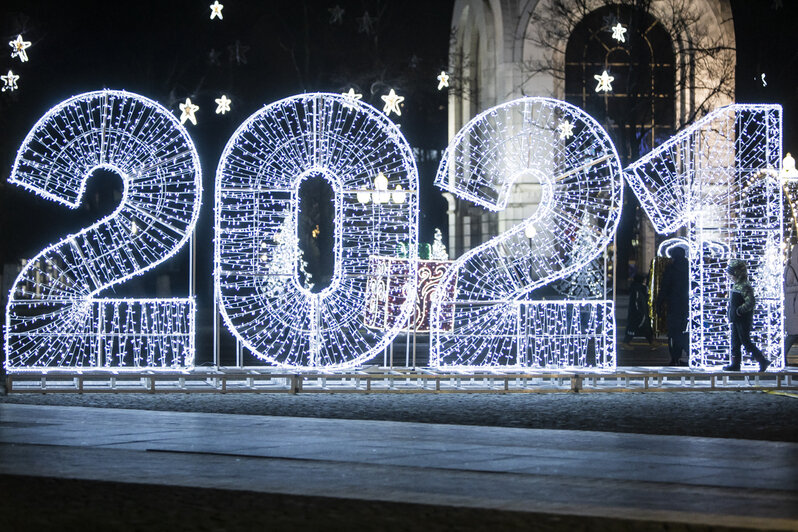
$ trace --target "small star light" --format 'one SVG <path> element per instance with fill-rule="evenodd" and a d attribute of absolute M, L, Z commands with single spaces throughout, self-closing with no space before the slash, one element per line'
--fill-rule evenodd
<path fill-rule="evenodd" d="M 196 105 L 191 102 L 190 98 L 186 98 L 185 103 L 179 104 L 179 107 L 182 112 L 180 119 L 182 125 L 189 119 L 195 126 L 197 123 L 195 112 L 199 110 L 199 106 Z"/>
<path fill-rule="evenodd" d="M 350 88 L 348 92 L 341 94 L 345 99 L 344 106 L 350 109 L 354 109 L 358 104 L 358 100 L 362 100 L 362 94 L 358 93 L 355 93 L 354 89 Z"/>
<path fill-rule="evenodd" d="M 368 11 L 365 11 L 362 17 L 357 18 L 358 24 L 358 32 L 361 33 L 371 34 L 374 28 L 374 24 L 376 20 L 376 18 L 369 15 Z"/>
<path fill-rule="evenodd" d="M 611 92 L 612 88 L 611 84 L 615 78 L 609 75 L 606 70 L 600 75 L 594 75 L 594 79 L 598 80 L 598 84 L 594 92 L 600 92 L 602 91 L 607 92 Z"/>
<path fill-rule="evenodd" d="M 219 98 L 215 99 L 217 106 L 215 113 L 218 114 L 224 114 L 230 111 L 231 100 L 224 95 Z"/>
<path fill-rule="evenodd" d="M 217 1 L 219 0 L 215 0 L 214 4 L 209 6 L 211 10 L 210 19 L 212 20 L 218 17 L 221 21 L 223 18 L 222 9 L 225 7 Z"/>
<path fill-rule="evenodd" d="M 563 140 L 573 136 L 573 124 L 566 120 L 562 122 L 557 126 L 557 130 L 559 133 L 559 139 Z"/>
<path fill-rule="evenodd" d="M 7 75 L 0 77 L 4 83 L 4 85 L 0 91 L 4 92 L 7 90 L 13 91 L 18 89 L 17 80 L 19 80 L 19 76 L 14 74 L 10 69 Z"/>
<path fill-rule="evenodd" d="M 345 11 L 340 5 L 336 5 L 333 7 L 327 9 L 330 14 L 330 18 L 329 23 L 332 24 L 341 24 L 343 21 L 343 16 Z"/>
<path fill-rule="evenodd" d="M 620 42 L 625 42 L 625 34 L 628 30 L 619 22 L 614 26 L 612 28 L 612 38 Z"/>
<path fill-rule="evenodd" d="M 14 41 L 10 41 L 9 44 L 12 48 L 11 58 L 18 57 L 21 62 L 27 62 L 28 58 L 27 54 L 25 50 L 31 46 L 31 42 L 23 40 L 21 35 L 19 35 Z"/>
<path fill-rule="evenodd" d="M 438 90 L 442 90 L 444 87 L 448 87 L 449 85 L 449 76 L 445 71 L 441 71 L 441 72 L 437 77 L 437 78 L 439 82 L 438 86 Z"/>
<path fill-rule="evenodd" d="M 394 89 L 391 89 L 388 95 L 382 95 L 381 98 L 385 103 L 383 111 L 388 115 L 393 111 L 397 116 L 401 116 L 401 111 L 398 105 L 403 102 L 405 98 L 403 96 L 399 96 L 395 93 Z"/>

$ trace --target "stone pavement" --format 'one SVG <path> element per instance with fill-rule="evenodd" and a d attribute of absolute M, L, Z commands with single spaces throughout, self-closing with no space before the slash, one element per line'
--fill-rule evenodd
<path fill-rule="evenodd" d="M 679 527 L 686 523 L 722 527 L 798 530 L 798 443 L 633 434 L 327 419 L 4 404 L 0 404 L 0 482 L 11 488 L 16 475 L 180 487 L 215 488 L 219 490 L 387 502 L 577 517 L 625 519 Z"/>

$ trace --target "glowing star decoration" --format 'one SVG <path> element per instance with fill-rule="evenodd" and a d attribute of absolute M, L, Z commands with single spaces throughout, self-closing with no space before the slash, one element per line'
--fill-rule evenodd
<path fill-rule="evenodd" d="M 215 17 L 222 21 L 223 17 L 222 10 L 225 7 L 217 1 L 219 0 L 215 0 L 214 4 L 210 5 L 211 12 L 210 17 L 212 21 Z"/>
<path fill-rule="evenodd" d="M 330 14 L 329 24 L 343 24 L 343 18 L 345 11 L 340 5 L 336 5 L 333 7 L 327 9 Z"/>
<path fill-rule="evenodd" d="M 23 40 L 21 35 L 19 35 L 14 41 L 10 41 L 9 44 L 12 47 L 11 58 L 18 57 L 21 62 L 27 62 L 28 60 L 26 49 L 31 46 L 31 42 Z"/>
<path fill-rule="evenodd" d="M 573 124 L 566 120 L 559 123 L 557 130 L 559 134 L 559 139 L 564 140 L 573 136 Z"/>
<path fill-rule="evenodd" d="M 535 290 L 579 273 L 596 260 L 605 260 L 605 248 L 612 240 L 619 220 L 623 186 L 620 162 L 611 139 L 598 123 L 582 110 L 566 102 L 545 98 L 522 98 L 491 108 L 476 116 L 458 132 L 443 155 L 436 177 L 436 185 L 456 196 L 493 211 L 505 210 L 518 192 L 517 181 L 532 174 L 540 181 L 541 201 L 534 214 L 454 261 L 441 280 L 437 298 L 433 300 L 430 348 L 430 365 L 437 368 L 494 370 L 553 367 L 562 368 L 615 368 L 614 302 L 604 289 L 578 299 L 544 300 L 532 297 Z M 579 130 L 580 142 L 561 142 L 554 133 L 558 123 L 566 120 Z M 605 285 L 611 282 L 610 275 L 601 278 Z"/>
<path fill-rule="evenodd" d="M 104 293 L 168 260 L 187 243 L 194 229 L 200 209 L 202 179 L 198 154 L 186 130 L 168 110 L 150 99 L 122 91 L 105 90 L 77 95 L 53 107 L 33 126 L 17 152 L 9 182 L 54 202 L 75 209 L 81 205 L 88 181 L 97 170 L 112 171 L 123 180 L 123 198 L 116 210 L 95 223 L 47 247 L 25 263 L 8 296 L 5 345 L 7 372 L 58 369 L 121 370 L 179 370 L 193 367 L 195 350 L 195 298 L 103 298 Z"/>
<path fill-rule="evenodd" d="M 374 29 L 374 25 L 376 21 L 376 18 L 371 16 L 366 10 L 362 17 L 357 17 L 358 25 L 358 32 L 361 33 L 371 34 Z"/>
<path fill-rule="evenodd" d="M 441 90 L 446 87 L 449 87 L 449 81 L 450 77 L 449 76 L 445 71 L 441 71 L 441 72 L 437 77 L 437 78 L 439 82 L 437 89 Z"/>
<path fill-rule="evenodd" d="M 397 116 L 401 116 L 401 112 L 399 104 L 403 102 L 405 98 L 403 96 L 399 96 L 395 93 L 394 89 L 391 89 L 388 95 L 382 95 L 381 98 L 385 103 L 383 111 L 386 115 L 390 115 L 391 112 L 394 112 Z"/>
<path fill-rule="evenodd" d="M 17 82 L 20 78 L 20 76 L 14 74 L 10 69 L 7 74 L 3 76 L 0 76 L 4 84 L 0 91 L 5 92 L 6 90 L 13 91 L 18 89 Z"/>
<path fill-rule="evenodd" d="M 612 27 L 612 38 L 620 42 L 626 42 L 625 35 L 627 29 L 619 22 Z"/>
<path fill-rule="evenodd" d="M 199 109 L 199 107 L 191 102 L 190 98 L 186 98 L 186 102 L 179 104 L 181 112 L 180 120 L 182 125 L 188 120 L 195 125 L 197 124 L 196 113 Z"/>
<path fill-rule="evenodd" d="M 355 92 L 353 88 L 350 88 L 348 92 L 342 94 L 345 100 L 344 106 L 349 109 L 353 109 L 358 106 L 358 101 L 362 99 L 362 94 Z"/>
<path fill-rule="evenodd" d="M 231 100 L 225 95 L 222 95 L 221 98 L 214 99 L 217 106 L 215 113 L 224 115 L 226 113 L 230 111 Z"/>
<path fill-rule="evenodd" d="M 380 331 L 364 327 L 371 258 L 397 258 L 401 244 L 411 252 L 392 273 L 392 285 L 405 294 L 416 294 L 417 259 L 418 177 L 412 150 L 394 123 L 381 112 L 363 101 L 351 110 L 345 97 L 339 94 L 312 93 L 294 96 L 265 106 L 241 125 L 226 146 L 217 169 L 215 193 L 215 287 L 226 326 L 258 360 L 283 368 L 343 369 L 354 367 L 382 353 L 411 316 L 415 297 L 409 297 L 398 307 L 397 322 Z M 333 223 L 323 231 L 332 235 L 333 247 L 329 260 L 333 267 L 329 284 L 309 290 L 302 286 L 298 263 L 296 221 L 300 216 L 302 183 L 308 179 L 323 180 L 332 190 Z M 381 200 L 396 193 L 405 195 L 403 203 Z M 286 227 L 289 238 L 280 237 Z"/>
<path fill-rule="evenodd" d="M 716 109 L 625 169 L 627 180 L 659 234 L 669 234 L 683 230 L 689 250 L 690 292 L 689 332 L 690 336 L 689 365 L 694 368 L 717 369 L 729 363 L 731 336 L 727 319 L 730 284 L 724 269 L 731 258 L 742 259 L 747 263 L 749 276 L 757 298 L 753 319 L 752 339 L 772 363 L 774 369 L 784 368 L 785 360 L 782 351 L 783 317 L 783 273 L 779 256 L 782 245 L 782 189 L 778 172 L 781 161 L 782 111 L 780 106 L 736 104 Z M 743 365 L 750 368 L 759 366 L 745 355 Z"/>
<path fill-rule="evenodd" d="M 612 87 L 611 83 L 615 78 L 609 75 L 606 70 L 600 75 L 594 75 L 594 78 L 598 83 L 595 89 L 595 92 L 602 92 L 600 91 L 608 92 L 612 92 Z"/>

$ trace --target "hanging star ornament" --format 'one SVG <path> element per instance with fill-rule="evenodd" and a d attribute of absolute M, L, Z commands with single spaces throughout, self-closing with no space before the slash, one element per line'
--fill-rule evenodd
<path fill-rule="evenodd" d="M 626 42 L 625 35 L 627 29 L 619 22 L 614 26 L 612 28 L 612 38 L 620 42 Z"/>
<path fill-rule="evenodd" d="M 18 89 L 17 82 L 19 80 L 19 76 L 14 74 L 10 69 L 7 75 L 0 77 L 4 83 L 4 85 L 0 91 L 4 92 L 7 90 L 13 91 Z"/>
<path fill-rule="evenodd" d="M 336 5 L 333 7 L 328 9 L 329 14 L 330 12 L 330 17 L 329 24 L 342 24 L 345 11 L 340 5 Z"/>
<path fill-rule="evenodd" d="M 357 18 L 358 24 L 358 32 L 361 33 L 371 34 L 374 28 L 374 24 L 376 20 L 376 18 L 369 15 L 368 11 L 365 11 L 362 17 Z"/>
<path fill-rule="evenodd" d="M 598 80 L 598 84 L 595 89 L 595 92 L 602 92 L 600 91 L 608 92 L 612 92 L 612 87 L 611 83 L 615 78 L 609 75 L 606 70 L 600 75 L 594 75 L 594 79 Z"/>
<path fill-rule="evenodd" d="M 437 77 L 437 78 L 439 82 L 438 86 L 438 90 L 442 90 L 444 87 L 448 87 L 449 85 L 449 76 L 445 71 L 441 71 L 441 72 Z"/>
<path fill-rule="evenodd" d="M 395 93 L 394 89 L 391 89 L 388 95 L 382 95 L 381 98 L 385 103 L 383 111 L 388 115 L 393 111 L 397 116 L 401 116 L 401 111 L 398 105 L 403 102 L 405 98 L 403 96 L 399 96 Z"/>
<path fill-rule="evenodd" d="M 18 57 L 21 62 L 27 62 L 28 60 L 27 52 L 25 50 L 31 46 L 31 42 L 23 40 L 21 35 L 19 35 L 14 41 L 10 41 L 9 44 L 12 47 L 11 58 Z"/>
<path fill-rule="evenodd" d="M 179 107 L 182 112 L 180 119 L 182 125 L 188 120 L 192 122 L 196 126 L 197 122 L 195 113 L 199 110 L 199 106 L 196 105 L 191 102 L 190 98 L 186 98 L 185 103 L 179 104 Z"/>
<path fill-rule="evenodd" d="M 362 100 L 362 94 L 355 92 L 353 88 L 350 88 L 348 92 L 342 94 L 345 100 L 344 106 L 350 109 L 355 108 L 358 104 L 358 100 Z"/>
<path fill-rule="evenodd" d="M 569 138 L 573 135 L 573 124 L 566 120 L 561 122 L 556 128 L 559 134 L 559 138 L 562 140 Z"/>
<path fill-rule="evenodd" d="M 219 0 L 215 0 L 214 4 L 209 6 L 211 10 L 210 19 L 218 18 L 219 20 L 223 19 L 222 9 L 225 7 L 217 1 Z"/>
<path fill-rule="evenodd" d="M 220 98 L 215 99 L 217 106 L 215 113 L 224 115 L 225 113 L 230 111 L 230 107 L 231 101 L 226 95 L 222 95 Z"/>

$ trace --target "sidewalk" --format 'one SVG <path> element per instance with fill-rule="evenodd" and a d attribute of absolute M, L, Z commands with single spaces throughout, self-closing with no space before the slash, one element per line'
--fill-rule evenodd
<path fill-rule="evenodd" d="M 687 523 L 717 526 L 798 530 L 798 444 L 792 443 L 633 434 L 364 421 L 0 404 L 0 475 L 19 475 L 167 486 L 175 486 L 450 507 L 646 521 L 650 523 Z M 0 477 L 0 484 L 10 484 L 14 477 Z"/>

